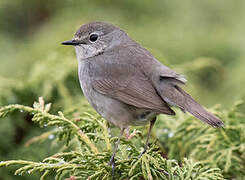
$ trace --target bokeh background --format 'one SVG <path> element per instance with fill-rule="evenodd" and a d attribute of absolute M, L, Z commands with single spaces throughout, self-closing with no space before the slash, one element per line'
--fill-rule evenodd
<path fill-rule="evenodd" d="M 198 0 L 177 1 L 157 0 L 153 1 L 143 0 L 139 1 L 125 0 L 114 1 L 110 0 L 52 0 L 48 1 L 40 0 L 0 0 L 0 105 L 4 105 L 16 103 L 31 105 L 39 96 L 43 96 L 46 101 L 54 103 L 52 111 L 63 110 L 75 105 L 85 102 L 80 89 L 77 74 L 77 63 L 73 47 L 62 46 L 61 42 L 72 38 L 76 30 L 83 24 L 93 21 L 105 21 L 117 25 L 127 32 L 129 36 L 151 51 L 161 62 L 169 66 L 176 71 L 187 76 L 188 83 L 185 88 L 194 98 L 207 107 L 211 107 L 219 104 L 223 109 L 228 108 L 237 100 L 244 98 L 245 84 L 245 40 L 244 36 L 245 24 L 245 0 L 232 1 L 216 0 L 196 1 Z M 40 142 L 29 147 L 23 145 L 32 137 L 40 134 L 43 130 L 31 122 L 31 117 L 26 114 L 17 113 L 0 121 L 0 160 L 13 159 L 23 159 L 40 161 L 44 157 L 53 153 L 58 149 L 59 145 L 52 145 L 51 141 Z M 13 176 L 13 168 L 1 168 L 0 173 L 0 179 L 34 179 L 27 176 L 21 177 Z"/>

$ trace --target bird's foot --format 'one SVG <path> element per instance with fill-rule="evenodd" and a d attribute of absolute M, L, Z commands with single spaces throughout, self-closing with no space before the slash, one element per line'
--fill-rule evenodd
<path fill-rule="evenodd" d="M 112 166 L 112 177 L 114 177 L 115 171 L 115 160 L 113 155 L 110 159 L 110 160 L 108 164 Z"/>

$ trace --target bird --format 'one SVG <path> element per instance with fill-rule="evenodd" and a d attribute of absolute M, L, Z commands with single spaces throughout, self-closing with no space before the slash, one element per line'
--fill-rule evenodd
<path fill-rule="evenodd" d="M 192 97 L 180 87 L 188 82 L 184 75 L 177 73 L 173 70 L 159 62 L 150 52 L 128 36 L 126 32 L 112 24 L 104 22 L 91 22 L 80 26 L 72 40 L 62 42 L 63 45 L 71 45 L 75 47 L 76 56 L 78 61 L 78 74 L 81 88 L 85 97 L 94 109 L 106 120 L 120 129 L 120 134 L 114 148 L 109 164 L 111 164 L 114 170 L 115 164 L 115 156 L 124 130 L 130 126 L 142 126 L 150 123 L 146 141 L 142 155 L 147 149 L 149 140 L 152 129 L 156 120 L 157 115 L 162 114 L 174 116 L 175 112 L 170 108 L 175 107 L 180 109 L 184 112 L 188 112 L 197 118 L 213 127 L 222 127 L 224 124 L 218 117 L 209 112 L 192 98 Z"/>

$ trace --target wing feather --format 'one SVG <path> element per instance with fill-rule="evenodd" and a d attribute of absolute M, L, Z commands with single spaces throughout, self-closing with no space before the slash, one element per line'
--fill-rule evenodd
<path fill-rule="evenodd" d="M 112 64 L 106 64 L 106 68 L 107 70 L 104 76 L 103 72 L 100 72 L 100 75 L 93 79 L 92 86 L 96 91 L 107 96 L 109 96 L 122 102 L 139 108 L 143 108 L 151 110 L 155 112 L 172 115 L 176 114 L 170 108 L 167 104 L 157 93 L 153 86 L 145 75 L 133 66 L 129 64 L 119 64 L 121 65 L 110 63 Z M 124 73 L 123 68 L 125 69 L 127 73 Z"/>

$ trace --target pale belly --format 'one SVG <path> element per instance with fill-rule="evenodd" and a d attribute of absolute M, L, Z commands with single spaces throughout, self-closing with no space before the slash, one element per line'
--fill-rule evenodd
<path fill-rule="evenodd" d="M 135 126 L 144 125 L 154 118 L 157 114 L 148 110 L 142 109 L 137 108 L 130 105 L 128 105 L 117 100 L 106 96 L 95 91 L 87 85 L 83 86 L 83 83 L 81 83 L 81 87 L 83 91 L 84 95 L 95 110 L 105 119 L 109 122 L 120 128 L 126 128 L 129 126 Z"/>

